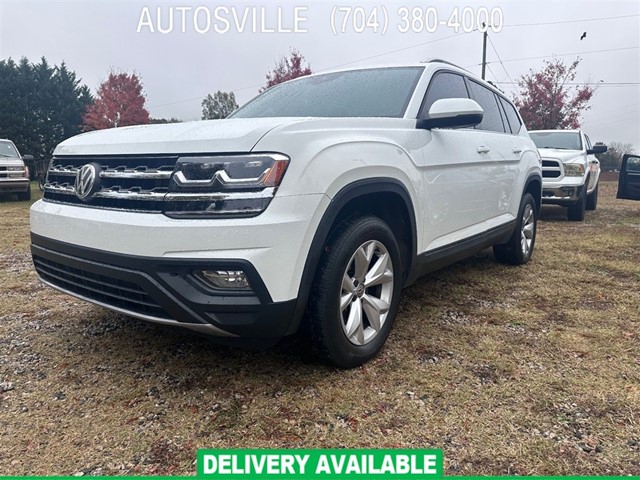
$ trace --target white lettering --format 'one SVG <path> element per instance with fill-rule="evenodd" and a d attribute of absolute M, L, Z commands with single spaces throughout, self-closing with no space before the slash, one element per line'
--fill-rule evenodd
<path fill-rule="evenodd" d="M 325 454 L 321 455 L 320 455 L 316 469 L 315 474 L 318 475 L 319 473 L 332 474 L 331 469 L 327 458 Z"/>
<path fill-rule="evenodd" d="M 217 470 L 217 459 L 215 455 L 204 455 L 204 464 L 203 471 L 205 475 L 210 474 L 215 474 Z"/>
<path fill-rule="evenodd" d="M 209 9 L 203 6 L 198 6 L 194 11 L 194 15 L 193 20 L 194 28 L 197 33 L 203 34 L 208 32 L 211 28 L 211 13 Z M 204 14 L 205 24 L 205 28 L 200 28 L 200 15 L 202 11 Z"/>
<path fill-rule="evenodd" d="M 229 15 L 229 9 L 224 6 L 219 6 L 214 9 L 214 19 L 216 20 L 216 24 L 214 25 L 214 29 L 216 33 L 222 34 L 227 33 L 230 29 L 230 21 L 225 17 Z M 219 22 L 223 23 L 225 26 L 221 28 L 218 23 Z M 221 14 L 224 13 L 224 15 Z"/>
<path fill-rule="evenodd" d="M 137 29 L 137 33 L 140 33 L 143 26 L 149 27 L 149 33 L 155 33 L 153 23 L 150 12 L 148 7 L 143 7 L 138 25 Z"/>

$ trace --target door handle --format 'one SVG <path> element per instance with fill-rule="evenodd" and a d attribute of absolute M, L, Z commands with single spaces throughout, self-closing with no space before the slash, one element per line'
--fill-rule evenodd
<path fill-rule="evenodd" d="M 513 149 L 513 153 L 518 154 L 522 152 L 523 150 L 523 148 L 521 147 L 514 147 Z"/>
<path fill-rule="evenodd" d="M 477 152 L 482 154 L 483 153 L 488 153 L 490 150 L 491 149 L 485 146 L 480 146 L 478 147 L 477 148 Z"/>

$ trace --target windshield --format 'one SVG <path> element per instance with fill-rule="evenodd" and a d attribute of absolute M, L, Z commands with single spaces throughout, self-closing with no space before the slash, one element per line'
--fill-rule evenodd
<path fill-rule="evenodd" d="M 0 158 L 20 158 L 18 153 L 12 142 L 4 141 L 0 141 Z"/>
<path fill-rule="evenodd" d="M 423 67 L 395 67 L 346 71 L 300 78 L 271 88 L 255 98 L 232 115 L 231 118 L 284 117 L 394 117 L 399 118 L 403 116 L 418 80 L 423 71 Z"/>
<path fill-rule="evenodd" d="M 582 150 L 582 142 L 580 133 L 576 132 L 528 132 L 531 138 L 538 148 L 548 148 L 572 150 Z"/>

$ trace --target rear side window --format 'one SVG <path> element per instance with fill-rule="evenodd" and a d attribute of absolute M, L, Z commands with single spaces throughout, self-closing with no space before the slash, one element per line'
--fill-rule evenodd
<path fill-rule="evenodd" d="M 514 106 L 509 102 L 502 97 L 498 97 L 503 107 L 506 114 L 507 120 L 510 127 L 512 133 L 517 134 L 520 130 L 521 126 L 521 122 L 517 113 Z"/>
<path fill-rule="evenodd" d="M 464 78 L 460 75 L 448 72 L 440 72 L 435 74 L 431 81 L 418 118 L 427 118 L 429 110 L 436 100 L 450 98 L 469 98 L 465 84 Z"/>
<path fill-rule="evenodd" d="M 504 133 L 506 132 L 499 109 L 496 97 L 492 91 L 478 84 L 473 81 L 469 81 L 468 84 L 471 97 L 474 100 L 481 106 L 484 111 L 483 120 L 476 128 L 479 129 Z"/>

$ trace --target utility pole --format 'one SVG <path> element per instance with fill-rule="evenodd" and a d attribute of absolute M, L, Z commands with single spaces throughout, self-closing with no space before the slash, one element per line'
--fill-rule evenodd
<path fill-rule="evenodd" d="M 483 34 L 483 45 L 482 62 L 482 66 L 481 77 L 483 81 L 485 79 L 486 59 L 486 48 L 488 32 L 488 27 L 487 29 L 485 23 L 483 23 L 481 27 L 486 28 Z"/>

